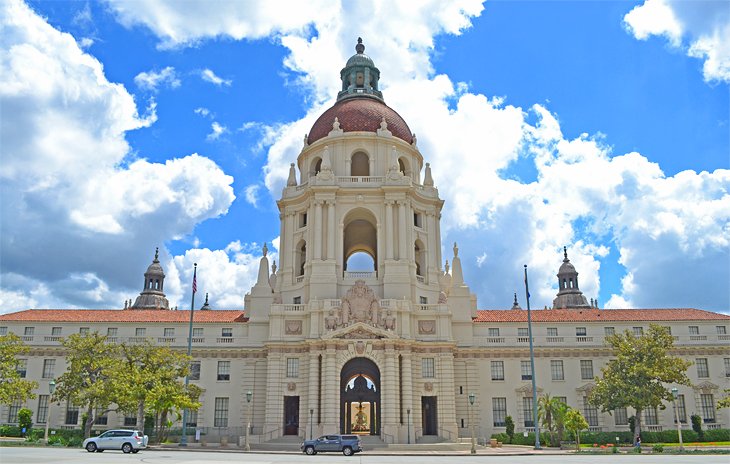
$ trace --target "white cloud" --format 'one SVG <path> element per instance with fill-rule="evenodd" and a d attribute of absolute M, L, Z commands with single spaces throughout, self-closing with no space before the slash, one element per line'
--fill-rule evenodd
<path fill-rule="evenodd" d="M 245 193 L 245 198 L 248 203 L 255 207 L 258 207 L 258 198 L 260 186 L 256 184 L 246 186 Z"/>
<path fill-rule="evenodd" d="M 665 36 L 673 47 L 685 49 L 689 56 L 704 60 L 703 74 L 706 81 L 719 81 L 730 82 L 730 9 L 726 1 L 718 1 L 690 2 L 682 0 L 646 0 L 643 4 L 635 7 L 623 18 L 628 31 L 640 40 L 645 40 L 653 35 Z"/>
<path fill-rule="evenodd" d="M 210 141 L 216 140 L 222 135 L 228 132 L 227 127 L 222 125 L 215 121 L 211 125 L 212 132 L 207 135 L 206 139 Z"/>
<path fill-rule="evenodd" d="M 174 68 L 169 66 L 158 72 L 152 71 L 139 73 L 134 79 L 135 84 L 140 88 L 144 90 L 157 91 L 158 87 L 163 86 L 167 86 L 171 88 L 178 88 L 181 84 L 181 82 L 177 76 Z"/>
<path fill-rule="evenodd" d="M 213 115 L 210 111 L 210 110 L 204 107 L 199 107 L 194 109 L 194 113 L 199 115 L 203 117 L 213 116 Z"/>
<path fill-rule="evenodd" d="M 0 245 L 2 249 L 2 279 L 3 311 L 22 309 L 28 305 L 51 306 L 121 307 L 130 287 L 134 290 L 155 246 L 190 233 L 197 223 L 225 213 L 233 200 L 232 179 L 209 159 L 194 154 L 159 164 L 140 159 L 130 159 L 126 132 L 150 126 L 155 119 L 153 106 L 141 117 L 130 93 L 121 85 L 108 81 L 97 59 L 83 51 L 71 35 L 57 31 L 19 0 L 0 4 L 0 21 L 3 32 L 3 48 L 0 52 L 0 135 L 3 142 L 3 161 L 0 167 L 0 195 L 3 199 L 0 211 Z"/>
<path fill-rule="evenodd" d="M 206 68 L 206 69 L 202 70 L 200 74 L 202 79 L 207 82 L 211 83 L 218 86 L 229 86 L 232 84 L 232 80 L 223 79 L 218 76 L 211 70 Z"/>

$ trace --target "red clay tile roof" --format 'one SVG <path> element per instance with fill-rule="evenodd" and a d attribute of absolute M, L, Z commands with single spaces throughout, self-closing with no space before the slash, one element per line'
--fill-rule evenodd
<path fill-rule="evenodd" d="M 367 97 L 349 98 L 340 101 L 323 113 L 314 124 L 309 132 L 308 143 L 312 143 L 327 136 L 332 129 L 335 117 L 337 117 L 341 128 L 344 132 L 364 131 L 376 132 L 380 125 L 382 118 L 385 117 L 390 132 L 395 136 L 411 144 L 413 139 L 412 134 L 407 124 L 399 114 L 379 100 Z"/>
<path fill-rule="evenodd" d="M 581 310 L 577 309 L 531 310 L 531 317 L 533 322 L 573 322 L 630 321 L 642 322 L 663 321 L 725 320 L 730 320 L 730 315 L 689 308 L 676 309 L 595 309 Z M 527 322 L 527 310 L 478 310 L 474 322 Z"/>
<path fill-rule="evenodd" d="M 116 310 L 100 310 L 78 309 L 73 310 L 53 309 L 32 309 L 8 314 L 0 315 L 0 321 L 56 322 L 129 322 L 133 323 L 150 322 L 189 322 L 190 312 L 183 310 L 138 310 L 134 309 Z M 209 310 L 202 311 L 196 310 L 194 316 L 195 323 L 209 323 L 244 322 L 248 320 L 243 311 Z"/>

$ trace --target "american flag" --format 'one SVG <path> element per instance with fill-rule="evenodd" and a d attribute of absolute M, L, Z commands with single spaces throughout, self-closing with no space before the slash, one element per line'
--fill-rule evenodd
<path fill-rule="evenodd" d="M 194 272 L 194 274 L 192 286 L 192 291 L 194 295 L 197 291 L 196 275 L 197 269 L 195 269 Z"/>

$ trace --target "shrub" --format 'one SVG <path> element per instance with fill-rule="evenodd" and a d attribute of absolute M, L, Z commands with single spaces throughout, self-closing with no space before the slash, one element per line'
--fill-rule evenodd
<path fill-rule="evenodd" d="M 26 408 L 21 408 L 18 412 L 18 426 L 21 430 L 21 434 L 23 429 L 25 429 L 25 433 L 29 433 L 32 427 L 33 422 L 32 421 L 32 417 L 33 413 L 30 409 Z"/>
<path fill-rule="evenodd" d="M 636 423 L 636 417 L 634 416 L 630 416 L 628 419 L 628 421 L 630 432 L 632 436 L 632 438 L 631 442 L 633 442 L 633 437 L 635 433 Z"/>
<path fill-rule="evenodd" d="M 716 429 L 704 431 L 703 435 L 705 440 L 711 442 L 726 441 L 730 441 L 730 429 Z"/>
<path fill-rule="evenodd" d="M 659 444 L 654 444 L 652 448 L 652 452 L 655 453 L 663 453 L 664 448 L 663 445 Z"/>
<path fill-rule="evenodd" d="M 11 437 L 21 437 L 21 431 L 20 427 L 11 425 L 2 425 L 4 426 L 0 426 L 0 436 Z"/>
<path fill-rule="evenodd" d="M 506 431 L 506 435 L 507 435 L 509 439 L 508 441 L 504 440 L 503 441 L 511 444 L 513 442 L 514 434 L 514 424 L 513 420 L 511 416 L 506 416 L 505 421 Z"/>
<path fill-rule="evenodd" d="M 697 434 L 700 441 L 704 441 L 704 432 L 702 429 L 702 420 L 700 416 L 695 414 L 691 416 L 692 429 L 697 433 Z"/>

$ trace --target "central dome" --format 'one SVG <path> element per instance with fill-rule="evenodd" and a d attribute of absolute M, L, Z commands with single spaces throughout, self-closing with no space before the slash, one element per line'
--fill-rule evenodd
<path fill-rule="evenodd" d="M 354 98 L 350 97 L 339 101 L 320 116 L 311 128 L 308 138 L 308 145 L 327 136 L 332 129 L 336 116 L 341 128 L 344 132 L 351 132 L 362 131 L 376 133 L 380 126 L 382 119 L 385 118 L 388 130 L 395 136 L 410 144 L 413 140 L 413 135 L 404 119 L 394 110 L 378 99 L 366 97 Z"/>

